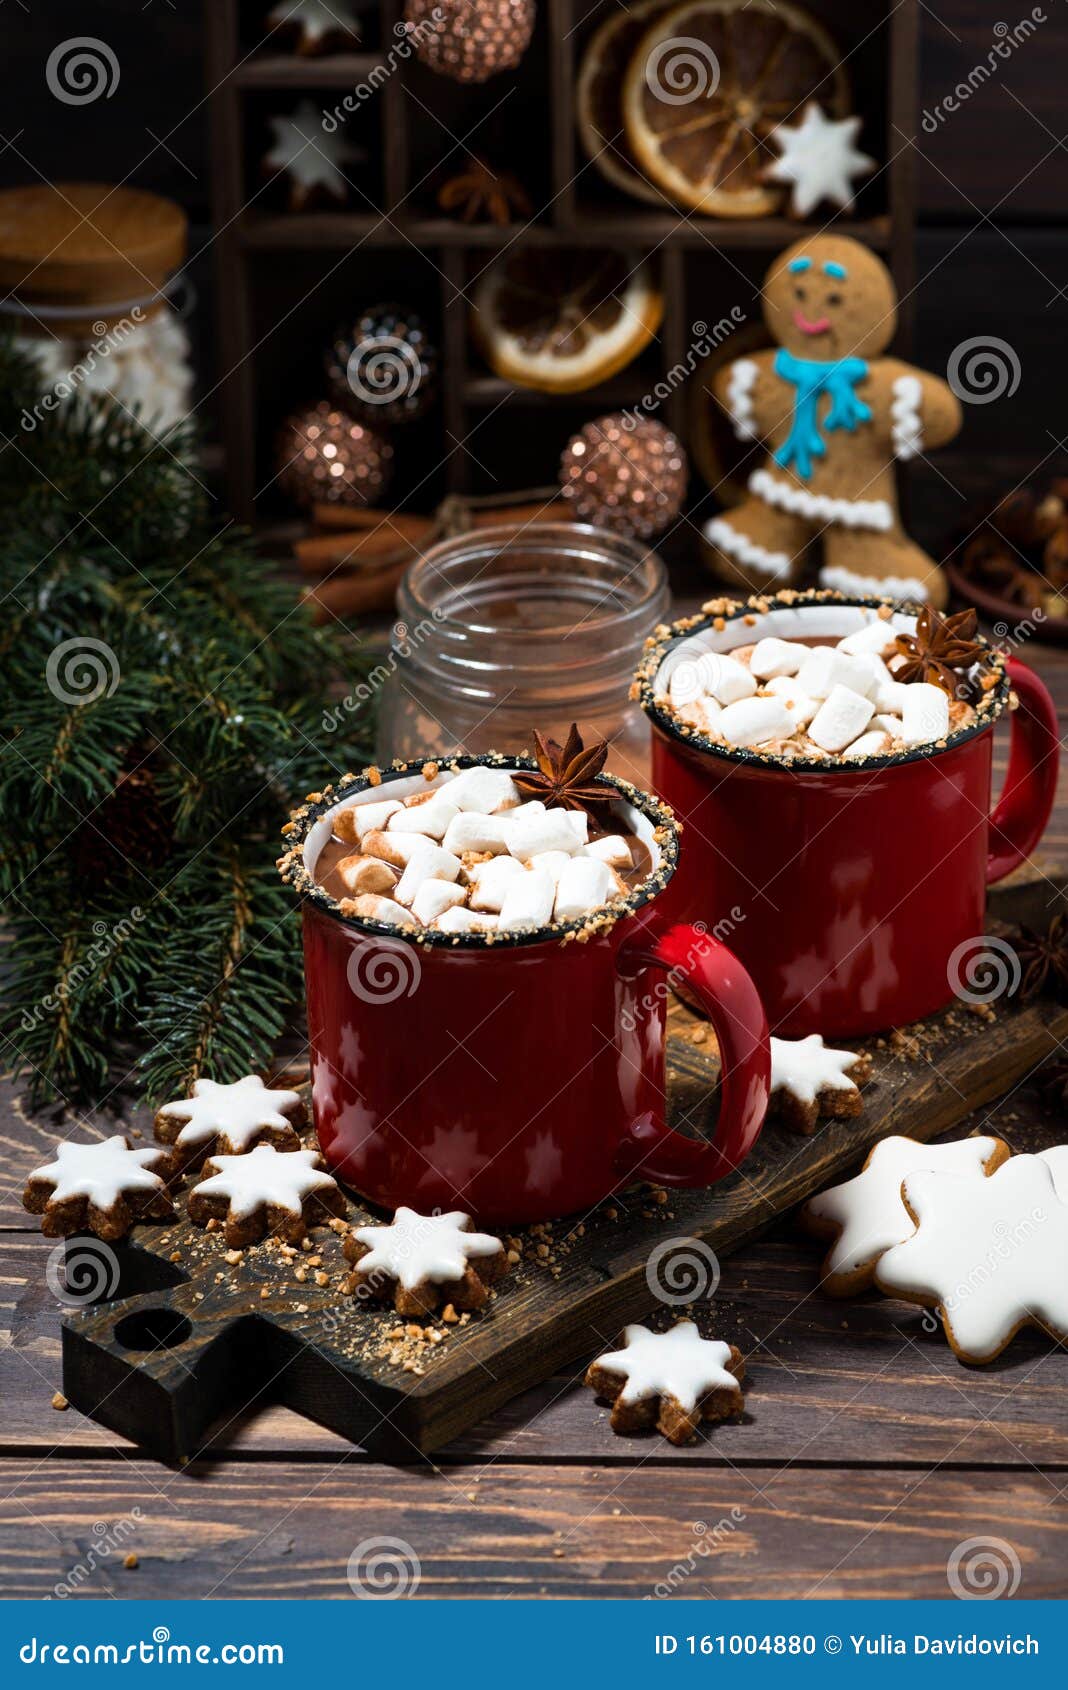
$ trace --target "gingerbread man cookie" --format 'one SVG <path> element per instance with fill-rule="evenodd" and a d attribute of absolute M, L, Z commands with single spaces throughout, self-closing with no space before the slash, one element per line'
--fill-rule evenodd
<path fill-rule="evenodd" d="M 133 1149 L 122 1135 L 87 1144 L 64 1143 L 57 1146 L 55 1160 L 31 1172 L 23 1196 L 23 1205 L 30 1213 L 42 1215 L 42 1231 L 48 1237 L 66 1237 L 87 1231 L 108 1242 L 124 1237 L 137 1219 L 169 1219 L 175 1214 L 166 1184 L 173 1176 L 172 1158 L 164 1150 L 153 1147 Z"/>
<path fill-rule="evenodd" d="M 345 1238 L 343 1247 L 346 1258 L 355 1265 L 352 1281 L 353 1291 L 392 1304 L 401 1316 L 422 1316 L 450 1302 L 459 1310 L 478 1310 L 489 1298 L 489 1288 L 507 1272 L 507 1255 L 499 1238 L 473 1230 L 472 1218 L 460 1210 L 426 1217 L 401 1205 L 389 1226 L 360 1226 Z"/>
<path fill-rule="evenodd" d="M 865 246 L 844 236 L 820 235 L 799 240 L 772 263 L 763 285 L 764 318 L 778 349 L 758 352 L 725 366 L 714 381 L 714 396 L 727 412 L 739 439 L 764 443 L 768 456 L 750 474 L 748 500 L 709 521 L 704 530 L 719 575 L 755 590 L 797 583 L 812 540 L 819 538 L 822 549 L 820 583 L 844 592 L 945 604 L 948 590 L 941 569 L 905 533 L 897 506 L 895 464 L 949 442 L 961 427 L 960 403 L 946 383 L 897 359 L 881 356 L 896 330 L 897 296 L 888 269 Z"/>
<path fill-rule="evenodd" d="M 333 1177 L 324 1171 L 316 1150 L 281 1151 L 262 1143 L 244 1155 L 214 1155 L 203 1164 L 206 1176 L 190 1193 L 188 1201 L 189 1219 L 202 1227 L 212 1219 L 225 1221 L 225 1239 L 230 1248 L 244 1248 L 270 1233 L 298 1244 L 308 1228 L 330 1216 L 345 1217 L 345 1200 Z"/>
<path fill-rule="evenodd" d="M 599 1396 L 612 1401 L 611 1430 L 622 1435 L 655 1427 L 673 1444 L 681 1445 L 694 1440 L 700 1421 L 717 1422 L 741 1411 L 743 1402 L 740 1386 L 746 1371 L 740 1350 L 724 1342 L 703 1339 L 693 1321 L 682 1321 L 663 1333 L 655 1333 L 636 1323 L 625 1327 L 622 1348 L 599 1357 L 588 1368 L 584 1382 Z"/>
<path fill-rule="evenodd" d="M 859 1087 L 867 1082 L 871 1073 L 871 1056 L 825 1046 L 822 1035 L 812 1034 L 801 1040 L 770 1039 L 771 1065 L 769 1114 L 778 1116 L 788 1128 L 805 1135 L 813 1133 L 821 1117 L 848 1119 L 861 1114 L 863 1103 Z"/>
<path fill-rule="evenodd" d="M 811 1198 L 801 1210 L 801 1222 L 815 1237 L 834 1240 L 822 1270 L 822 1287 L 832 1296 L 845 1297 L 867 1289 L 874 1283 L 876 1265 L 884 1253 L 910 1236 L 916 1228 L 900 1196 L 903 1180 L 921 1169 L 966 1174 L 978 1178 L 991 1174 L 1011 1154 L 1007 1145 L 993 1137 L 972 1137 L 946 1144 L 930 1145 L 895 1135 L 881 1141 L 870 1151 L 860 1174 Z"/>
<path fill-rule="evenodd" d="M 1035 1326 L 1062 1342 L 1068 1340 L 1068 1199 L 1063 1183 L 1065 1168 L 1059 1147 L 1052 1153 L 1012 1156 L 987 1179 L 977 1181 L 965 1174 L 921 1170 L 904 1177 L 902 1199 L 916 1229 L 913 1235 L 884 1253 L 875 1269 L 875 1283 L 884 1293 L 936 1309 L 948 1340 L 960 1360 L 977 1365 L 994 1360 L 1023 1326 Z"/>
<path fill-rule="evenodd" d="M 259 1076 L 249 1075 L 229 1085 L 205 1079 L 195 1081 L 192 1097 L 162 1105 L 154 1118 L 155 1135 L 164 1143 L 173 1144 L 183 1168 L 199 1166 L 210 1152 L 237 1156 L 259 1143 L 268 1143 L 281 1150 L 296 1150 L 301 1147 L 297 1130 L 305 1121 L 306 1109 L 297 1091 L 266 1088 Z"/>

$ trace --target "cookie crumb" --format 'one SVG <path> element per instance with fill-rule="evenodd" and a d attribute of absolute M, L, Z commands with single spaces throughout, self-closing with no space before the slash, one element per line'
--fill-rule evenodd
<path fill-rule="evenodd" d="M 136 1570 L 139 1565 L 139 1561 L 138 1557 L 135 1553 L 131 1552 L 124 1557 L 123 1564 L 124 1569 L 129 1570 Z"/>
<path fill-rule="evenodd" d="M 69 1403 L 65 1396 L 60 1392 L 56 1391 L 51 1400 L 51 1405 L 54 1410 L 61 1411 L 66 1411 L 69 1407 Z"/>

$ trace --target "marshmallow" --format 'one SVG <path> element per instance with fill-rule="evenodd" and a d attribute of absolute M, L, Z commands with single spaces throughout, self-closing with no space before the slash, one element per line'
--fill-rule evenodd
<path fill-rule="evenodd" d="M 441 840 L 460 811 L 440 791 L 436 791 L 416 803 L 403 806 L 390 817 L 386 825 L 388 832 L 418 833 L 433 839 Z"/>
<path fill-rule="evenodd" d="M 464 901 L 465 894 L 464 889 L 449 881 L 435 878 L 427 878 L 419 887 L 412 901 L 412 911 L 419 920 L 428 925 L 449 908 Z"/>
<path fill-rule="evenodd" d="M 750 670 L 733 658 L 727 655 L 708 653 L 701 663 L 706 677 L 706 691 L 724 706 L 750 697 L 757 691 L 757 682 Z"/>
<path fill-rule="evenodd" d="M 890 741 L 885 731 L 876 730 L 864 733 L 850 744 L 842 754 L 844 758 L 849 760 L 884 755 L 889 751 Z"/>
<path fill-rule="evenodd" d="M 604 905 L 616 892 L 616 878 L 607 863 L 584 855 L 569 859 L 557 885 L 554 908 L 554 920 L 567 921 L 577 919 Z"/>
<path fill-rule="evenodd" d="M 449 802 L 462 811 L 473 811 L 483 814 L 492 814 L 519 802 L 520 792 L 508 771 L 485 766 L 480 766 L 461 771 L 449 781 L 443 790 Z"/>
<path fill-rule="evenodd" d="M 410 905 L 423 882 L 429 879 L 455 881 L 459 876 L 462 865 L 459 858 L 428 840 L 421 840 L 423 848 L 414 852 L 410 857 L 395 891 L 396 899 L 401 903 Z"/>
<path fill-rule="evenodd" d="M 390 898 L 371 894 L 362 894 L 353 900 L 352 914 L 390 926 L 410 926 L 416 924 L 416 919 L 411 912 Z"/>
<path fill-rule="evenodd" d="M 507 844 L 512 856 L 524 862 L 536 855 L 547 851 L 560 850 L 573 854 L 585 844 L 588 821 L 584 812 L 570 812 L 563 809 L 542 810 L 531 815 L 528 806 L 522 806 L 511 814 L 506 831 Z"/>
<path fill-rule="evenodd" d="M 425 836 L 372 830 L 365 834 L 362 841 L 363 853 L 381 859 L 403 869 L 413 854 L 418 853 L 423 846 L 434 843 Z"/>
<path fill-rule="evenodd" d="M 573 858 L 566 852 L 557 850 L 540 853 L 530 859 L 530 867 L 543 870 L 549 874 L 555 885 L 558 884 L 562 870 Z"/>
<path fill-rule="evenodd" d="M 443 848 L 461 856 L 465 851 L 503 853 L 508 849 L 504 819 L 470 810 L 455 814 L 442 840 Z"/>
<path fill-rule="evenodd" d="M 845 655 L 835 648 L 818 647 L 811 650 L 803 661 L 797 677 L 799 688 L 810 697 L 822 700 L 828 698 L 837 685 L 866 697 L 873 682 L 869 666 L 860 659 Z"/>
<path fill-rule="evenodd" d="M 781 700 L 775 697 L 746 697 L 725 707 L 717 725 L 717 732 L 730 746 L 743 747 L 760 744 L 771 740 L 790 737 L 794 730 L 793 718 Z"/>
<path fill-rule="evenodd" d="M 892 739 L 901 739 L 903 728 L 902 720 L 897 714 L 877 713 L 872 719 L 870 726 L 873 730 L 878 729 L 884 732 Z"/>
<path fill-rule="evenodd" d="M 840 752 L 853 742 L 866 728 L 874 712 L 874 707 L 869 700 L 844 685 L 836 684 L 820 708 L 808 729 L 808 738 L 826 752 Z"/>
<path fill-rule="evenodd" d="M 905 744 L 912 746 L 939 740 L 948 733 L 950 724 L 948 695 L 939 688 L 925 681 L 908 684 L 904 689 L 906 696 L 903 711 L 903 739 Z"/>
<path fill-rule="evenodd" d="M 528 869 L 510 883 L 501 906 L 499 929 L 503 931 L 522 931 L 536 929 L 546 925 L 551 919 L 557 890 L 550 875 L 543 869 Z"/>
<path fill-rule="evenodd" d="M 750 672 L 760 680 L 769 680 L 776 677 L 796 675 L 806 655 L 805 649 L 796 643 L 791 643 L 773 636 L 761 639 L 754 647 L 749 662 Z"/>
<path fill-rule="evenodd" d="M 906 697 L 911 689 L 909 685 L 893 680 L 888 670 L 885 680 L 881 680 L 874 690 L 869 694 L 878 712 L 902 717 Z"/>
<path fill-rule="evenodd" d="M 625 869 L 633 866 L 632 852 L 626 840 L 621 835 L 609 835 L 589 842 L 584 849 L 584 855 L 595 857 L 611 867 Z"/>
<path fill-rule="evenodd" d="M 369 831 L 385 828 L 390 816 L 402 807 L 396 799 L 356 804 L 336 813 L 332 819 L 332 826 L 335 837 L 349 843 L 360 842 Z"/>
<path fill-rule="evenodd" d="M 819 707 L 818 701 L 809 697 L 800 688 L 796 677 L 779 676 L 772 679 L 766 684 L 766 691 L 781 699 L 792 717 L 795 727 L 801 728 L 811 721 Z"/>
<path fill-rule="evenodd" d="M 397 869 L 379 858 L 354 854 L 339 860 L 335 866 L 335 873 L 344 885 L 348 893 L 354 896 L 364 893 L 384 893 L 392 890 L 398 877 Z"/>
<path fill-rule="evenodd" d="M 475 866 L 469 871 L 473 884 L 470 903 L 472 909 L 499 912 L 508 889 L 519 877 L 527 872 L 517 860 L 510 856 L 503 856 Z"/>
<path fill-rule="evenodd" d="M 676 665 L 672 671 L 668 685 L 669 698 L 676 709 L 689 705 L 701 698 L 705 692 L 705 677 L 699 660 L 683 657 Z"/>
<path fill-rule="evenodd" d="M 838 641 L 836 649 L 848 655 L 855 656 L 867 653 L 882 657 L 895 648 L 896 631 L 890 620 L 876 617 L 862 628 Z"/>
<path fill-rule="evenodd" d="M 474 911 L 459 905 L 447 909 L 433 924 L 438 931 L 450 933 L 462 933 L 483 932 L 497 928 L 498 920 L 496 915 Z"/>

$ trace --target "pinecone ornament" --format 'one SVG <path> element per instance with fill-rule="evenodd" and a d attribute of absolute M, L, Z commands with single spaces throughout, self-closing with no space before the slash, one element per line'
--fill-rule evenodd
<path fill-rule="evenodd" d="M 675 434 L 651 418 L 636 419 L 617 412 L 591 422 L 570 440 L 561 458 L 560 479 L 563 496 L 571 505 L 575 519 L 646 540 L 662 532 L 679 515 L 689 477 L 685 451 Z"/>
<path fill-rule="evenodd" d="M 276 463 L 279 482 L 284 492 L 303 508 L 313 504 L 374 505 L 381 501 L 392 473 L 393 447 L 381 435 L 325 400 L 289 417 L 280 431 L 277 444 Z"/>
<path fill-rule="evenodd" d="M 128 751 L 112 792 L 91 815 L 78 824 L 69 843 L 76 877 L 86 883 L 111 883 L 132 870 L 149 871 L 160 868 L 167 860 L 173 847 L 173 819 L 160 800 L 155 775 L 155 764 L 150 749 L 142 745 Z"/>
<path fill-rule="evenodd" d="M 405 0 L 404 17 L 418 58 L 435 72 L 465 83 L 479 83 L 504 70 L 516 68 L 529 45 L 535 21 L 535 0 Z"/>
<path fill-rule="evenodd" d="M 419 315 L 397 304 L 377 304 L 366 309 L 353 324 L 338 331 L 324 361 L 331 394 L 338 405 L 365 423 L 399 425 L 421 416 L 434 399 L 439 356 Z"/>

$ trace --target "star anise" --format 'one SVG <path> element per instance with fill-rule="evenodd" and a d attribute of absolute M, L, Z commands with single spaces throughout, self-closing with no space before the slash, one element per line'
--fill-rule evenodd
<path fill-rule="evenodd" d="M 444 183 L 437 193 L 437 203 L 441 210 L 467 224 L 488 222 L 505 227 L 515 219 L 529 218 L 532 214 L 532 205 L 524 187 L 513 173 L 495 170 L 481 158 L 470 154 L 464 168 Z"/>
<path fill-rule="evenodd" d="M 564 746 L 534 730 L 537 770 L 519 770 L 514 773 L 514 781 L 526 798 L 540 799 L 547 807 L 558 806 L 573 810 L 590 809 L 606 803 L 612 795 L 594 782 L 604 765 L 608 754 L 608 743 L 603 739 L 586 750 L 576 724 L 572 723 Z"/>
<path fill-rule="evenodd" d="M 967 690 L 966 675 L 975 665 L 985 660 L 985 647 L 975 640 L 977 613 L 972 609 L 944 617 L 927 604 L 921 611 L 914 634 L 899 634 L 895 641 L 897 652 L 907 660 L 893 669 L 894 679 L 905 683 L 923 681 L 938 685 L 952 697 L 964 696 Z"/>
<path fill-rule="evenodd" d="M 1062 914 L 1055 917 L 1045 934 L 1039 934 L 1022 925 L 1013 943 L 1022 971 L 1019 995 L 1022 1001 L 1029 1001 L 1044 992 L 1062 1002 L 1068 995 L 1068 917 Z"/>

